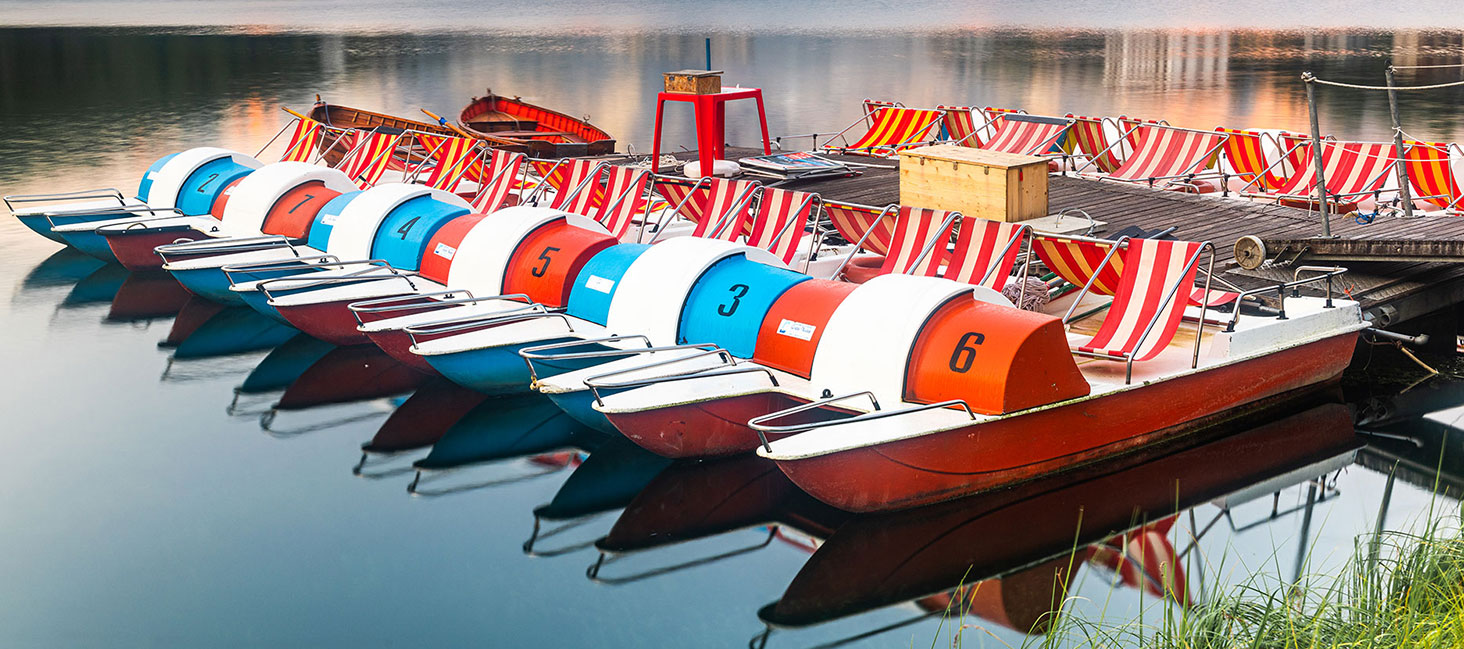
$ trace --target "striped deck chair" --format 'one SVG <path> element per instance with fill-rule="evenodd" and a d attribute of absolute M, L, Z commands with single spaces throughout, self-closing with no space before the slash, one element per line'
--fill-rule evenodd
<path fill-rule="evenodd" d="M 295 128 L 279 160 L 281 162 L 309 162 L 315 158 L 317 154 L 316 150 L 320 143 L 325 131 L 325 124 L 306 118 L 297 118 Z"/>
<path fill-rule="evenodd" d="M 952 144 L 970 147 L 977 147 L 980 141 L 976 136 L 979 127 L 976 116 L 977 108 L 968 106 L 949 106 L 941 105 L 936 108 L 943 112 L 942 122 L 943 128 L 943 139 Z"/>
<path fill-rule="evenodd" d="M 378 182 L 393 160 L 395 152 L 405 134 L 397 129 L 385 129 L 379 128 L 369 133 L 356 133 L 354 145 L 338 167 L 363 190 L 372 187 Z"/>
<path fill-rule="evenodd" d="M 897 107 L 881 107 L 868 117 L 872 122 L 867 131 L 855 142 L 849 144 L 845 134 L 858 123 L 851 125 L 833 136 L 846 141 L 844 146 L 825 144 L 821 149 L 832 152 L 881 157 L 890 157 L 900 150 L 914 147 L 932 138 L 931 132 L 940 124 L 942 112 L 938 110 Z"/>
<path fill-rule="evenodd" d="M 1210 165 L 1223 145 L 1228 135 L 1214 131 L 1204 131 L 1152 124 L 1142 124 L 1136 127 L 1138 142 L 1133 154 L 1127 158 L 1119 168 L 1101 178 L 1128 182 L 1145 183 L 1153 187 L 1157 181 L 1169 181 L 1161 186 L 1172 187 L 1192 179 Z"/>
<path fill-rule="evenodd" d="M 511 190 L 520 182 L 526 156 L 521 153 L 510 152 L 499 149 L 490 149 L 487 153 L 488 163 L 486 167 L 478 163 L 470 174 L 479 184 L 479 192 L 470 203 L 475 213 L 489 214 L 501 208 L 509 198 Z"/>
<path fill-rule="evenodd" d="M 1227 135 L 1222 148 L 1222 154 L 1229 167 L 1229 173 L 1222 175 L 1222 187 L 1231 175 L 1244 181 L 1247 189 L 1253 185 L 1264 191 L 1275 190 L 1286 183 L 1286 174 L 1280 163 L 1287 158 L 1290 151 L 1286 151 L 1275 161 L 1270 161 L 1264 145 L 1270 134 L 1250 130 L 1216 127 L 1216 131 Z"/>
<path fill-rule="evenodd" d="M 1057 235 L 1034 235 L 1031 244 L 1033 253 L 1051 271 L 1070 284 L 1079 287 L 1088 286 L 1087 292 L 1107 296 L 1115 296 L 1124 268 L 1125 255 L 1113 253 L 1115 243 L 1122 245 L 1129 238 L 1124 238 L 1114 241 Z M 1188 292 L 1188 305 L 1213 307 L 1234 302 L 1238 297 L 1238 293 L 1196 288 Z M 1063 318 L 1065 323 L 1071 317 L 1077 306 L 1076 300 Z"/>
<path fill-rule="evenodd" d="M 530 160 L 530 165 L 543 181 L 533 191 L 525 202 L 537 204 L 546 189 L 551 189 L 555 192 L 547 207 L 590 216 L 597 210 L 595 192 L 587 190 L 596 185 L 601 171 L 608 165 L 604 162 L 587 159 L 562 159 L 558 160 Z"/>
<path fill-rule="evenodd" d="M 435 189 L 452 192 L 468 174 L 474 158 L 474 154 L 480 142 L 474 139 L 460 137 L 422 134 L 418 133 L 414 137 L 427 151 L 427 155 L 433 162 L 427 177 L 422 184 Z"/>
<path fill-rule="evenodd" d="M 836 232 L 848 243 L 863 241 L 862 247 L 867 251 L 882 255 L 887 254 L 893 237 L 894 215 L 877 207 L 829 201 L 823 203 L 823 208 Z"/>
<path fill-rule="evenodd" d="M 1069 130 L 1070 136 L 1067 140 L 1069 154 L 1087 158 L 1088 162 L 1077 170 L 1081 171 L 1088 166 L 1092 166 L 1102 173 L 1111 173 L 1122 165 L 1122 157 L 1127 151 L 1121 146 L 1115 147 L 1110 141 L 1106 128 L 1109 122 L 1107 118 L 1099 118 L 1079 116 L 1070 113 L 1065 116 L 1075 121 Z"/>
<path fill-rule="evenodd" d="M 651 173 L 645 169 L 617 165 L 608 167 L 607 177 L 604 186 L 597 186 L 593 189 L 598 195 L 594 204 L 599 205 L 594 218 L 604 226 L 618 239 L 623 239 L 630 226 L 638 216 L 644 219 L 649 202 Z"/>
<path fill-rule="evenodd" d="M 1023 224 L 992 221 L 971 217 L 963 217 L 959 226 L 954 253 L 943 275 L 944 278 L 963 283 L 977 285 L 1001 291 L 1012 271 L 1024 241 L 1030 242 L 1031 227 Z"/>
<path fill-rule="evenodd" d="M 709 176 L 692 183 L 683 182 L 679 179 L 657 179 L 656 190 L 672 204 L 671 208 L 663 212 L 662 220 L 657 224 L 653 243 L 664 231 L 663 227 L 666 212 L 677 214 L 696 224 L 691 236 L 734 241 L 750 233 L 750 225 L 747 220 L 747 214 L 755 193 L 762 186 L 756 181 L 731 180 Z"/>
<path fill-rule="evenodd" d="M 993 124 L 996 130 L 989 139 L 976 145 L 980 149 L 1027 155 L 1039 155 L 1050 152 L 1063 138 L 1073 123 L 1073 119 L 1013 114 L 998 115 Z"/>
<path fill-rule="evenodd" d="M 949 241 L 954 223 L 961 216 L 959 212 L 895 205 L 889 205 L 882 213 L 896 212 L 893 238 L 889 249 L 875 274 L 904 274 L 935 277 L 949 253 L 945 243 Z M 838 279 L 854 256 L 864 246 L 862 238 L 829 279 Z"/>
<path fill-rule="evenodd" d="M 1203 250 L 1212 247 L 1205 243 L 1150 239 L 1129 239 L 1124 254 L 1125 268 L 1111 307 L 1093 338 L 1073 351 L 1079 355 L 1126 361 L 1126 382 L 1132 381 L 1132 362 L 1153 359 L 1161 353 L 1173 339 L 1183 318 L 1185 302 L 1176 296 L 1193 285 Z M 1200 335 L 1196 335 L 1193 366 L 1197 366 Z M 1200 327 L 1205 325 L 1202 311 Z"/>
<path fill-rule="evenodd" d="M 774 188 L 764 188 L 760 194 L 757 208 L 753 216 L 748 245 L 767 250 L 787 264 L 791 264 L 807 227 L 817 225 L 816 209 L 822 203 L 819 194 Z M 817 238 L 812 236 L 805 265 L 805 272 L 814 255 Z"/>
<path fill-rule="evenodd" d="M 885 108 L 899 108 L 904 107 L 904 104 L 894 101 L 877 100 L 869 98 L 864 98 L 862 102 L 866 125 L 872 126 L 873 122 L 872 117 L 878 110 Z"/>
<path fill-rule="evenodd" d="M 1415 194 L 1412 198 L 1416 200 L 1424 200 L 1446 211 L 1455 211 L 1464 196 L 1454 175 L 1450 159 L 1450 148 L 1464 155 L 1455 144 L 1406 140 L 1403 158 L 1410 186 Z"/>
<path fill-rule="evenodd" d="M 1392 169 L 1394 162 L 1394 146 L 1390 143 L 1323 141 L 1321 154 L 1329 202 L 1336 203 L 1343 212 L 1355 208 L 1359 197 L 1378 193 Z M 1313 205 L 1317 202 L 1315 165 L 1309 145 L 1301 165 L 1284 186 L 1272 192 L 1259 192 L 1245 195 L 1275 199 L 1279 202 L 1305 206 Z"/>

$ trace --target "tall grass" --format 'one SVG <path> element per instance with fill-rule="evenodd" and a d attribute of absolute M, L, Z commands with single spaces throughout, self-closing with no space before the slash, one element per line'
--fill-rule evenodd
<path fill-rule="evenodd" d="M 1112 620 L 1088 619 L 1064 606 L 1055 611 L 1045 634 L 1026 636 L 1023 647 L 1152 647 L 1160 649 L 1309 648 L 1464 648 L 1464 541 L 1458 512 L 1453 512 L 1417 533 L 1391 531 L 1359 537 L 1347 562 L 1332 571 L 1308 574 L 1294 583 L 1268 571 L 1255 572 L 1240 583 L 1214 591 L 1188 609 L 1169 602 L 1146 614 L 1142 608 L 1138 619 Z M 991 644 L 962 636 L 978 633 L 990 640 L 979 622 L 955 626 L 950 645 L 959 648 L 968 638 L 975 644 Z M 964 618 L 966 611 L 951 610 L 947 614 Z"/>

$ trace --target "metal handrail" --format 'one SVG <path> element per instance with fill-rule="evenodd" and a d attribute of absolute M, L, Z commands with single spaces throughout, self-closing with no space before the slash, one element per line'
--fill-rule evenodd
<path fill-rule="evenodd" d="M 585 384 L 592 389 L 598 387 L 615 388 L 636 387 L 629 384 L 640 380 L 616 382 L 607 382 L 603 379 L 633 372 L 638 372 L 714 355 L 721 358 L 724 366 L 731 366 L 736 364 L 736 360 L 730 352 L 718 346 L 707 344 L 693 344 L 678 348 L 686 349 L 707 348 L 703 352 L 655 362 L 633 368 L 613 371 L 585 378 Z M 644 385 L 648 385 L 656 381 L 652 380 Z M 714 367 L 700 369 L 718 369 Z"/>
<path fill-rule="evenodd" d="M 117 215 L 117 218 L 124 218 L 128 215 L 137 215 L 146 214 L 150 217 L 159 219 L 186 216 L 177 208 L 163 208 L 140 205 L 127 206 L 126 205 L 116 208 L 104 208 L 49 212 L 41 212 L 40 215 L 45 217 L 52 227 L 57 227 L 52 219 L 59 217 L 92 216 Z"/>
<path fill-rule="evenodd" d="M 281 244 L 287 245 L 293 249 L 292 240 L 282 235 L 260 235 L 247 237 L 227 237 L 161 245 L 154 248 L 154 252 L 160 255 L 166 255 L 172 253 L 190 253 L 195 254 L 218 251 L 227 252 L 235 251 L 236 245 L 242 251 L 261 249 L 265 247 L 276 247 Z"/>
<path fill-rule="evenodd" d="M 1286 289 L 1291 288 L 1296 296 L 1295 288 L 1325 280 L 1327 289 L 1325 308 L 1332 308 L 1332 279 L 1348 271 L 1344 267 L 1322 267 L 1304 266 L 1296 269 L 1293 281 L 1281 283 L 1273 286 L 1243 291 L 1237 297 L 1237 304 L 1246 297 L 1275 291 L 1278 296 L 1278 314 L 1276 319 L 1287 319 L 1285 312 L 1284 302 Z M 1241 314 L 1241 310 L 1236 308 L 1226 326 L 1225 333 L 1233 332 Z M 1298 277 L 1303 272 L 1321 272 L 1322 274 L 1303 279 Z"/>
<path fill-rule="evenodd" d="M 1130 237 L 1125 236 L 1115 240 L 1091 239 L 1086 237 L 1064 236 L 1064 238 L 1075 241 L 1081 241 L 1093 243 L 1105 243 L 1112 247 L 1095 269 L 1067 311 L 1062 319 L 1062 323 L 1067 325 L 1078 305 L 1090 290 L 1097 278 L 1108 264 L 1111 258 L 1120 248 L 1125 248 Z"/>
<path fill-rule="evenodd" d="M 516 301 L 512 298 L 523 298 L 525 304 L 532 304 L 526 294 L 507 294 L 479 297 L 464 289 L 451 289 L 442 291 L 417 294 L 411 297 L 428 298 L 440 296 L 450 298 L 443 300 L 431 300 L 398 304 L 405 296 L 375 298 L 351 303 L 347 307 L 357 319 L 359 326 L 367 324 L 359 316 L 363 313 L 381 313 L 395 311 L 410 311 L 432 309 L 440 307 L 479 303 L 493 300 Z M 459 293 L 468 296 L 463 298 L 451 298 Z M 374 306 L 379 304 L 384 306 Z"/>
<path fill-rule="evenodd" d="M 300 285 L 276 290 L 293 291 L 302 291 L 328 285 L 359 283 L 397 278 L 403 279 L 414 290 L 416 286 L 410 278 L 419 274 L 411 271 L 399 271 L 383 260 L 370 260 L 366 262 L 345 262 L 340 265 L 350 265 L 367 264 L 363 268 L 340 275 L 317 279 L 303 278 L 291 276 L 266 280 L 258 283 L 255 287 L 271 301 L 275 297 L 270 288 L 271 283 L 283 286 L 286 282 L 304 282 Z M 384 275 L 371 274 L 377 268 L 383 268 L 387 271 Z"/>
<path fill-rule="evenodd" d="M 543 312 L 511 315 L 495 314 L 490 316 L 475 318 L 466 318 L 459 321 L 452 321 L 444 323 L 431 323 L 402 329 L 412 340 L 414 345 L 418 344 L 417 335 L 426 335 L 449 334 L 455 332 L 545 318 L 557 317 L 563 321 L 570 333 L 574 332 L 573 324 L 565 313 L 555 310 L 550 310 L 546 308 Z"/>
<path fill-rule="evenodd" d="M 600 384 L 592 386 L 586 383 L 593 395 L 597 404 L 603 405 L 602 395 L 598 392 L 602 388 L 610 389 L 643 387 L 663 383 L 686 380 L 718 377 L 742 374 L 762 373 L 766 374 L 774 388 L 780 385 L 776 377 L 769 368 L 759 365 L 753 366 L 714 368 L 704 368 L 682 373 L 665 375 L 658 377 L 639 380 L 628 381 L 612 384 Z"/>
<path fill-rule="evenodd" d="M 844 418 L 826 421 L 782 426 L 770 426 L 764 422 L 820 407 L 845 398 L 867 395 L 874 401 L 874 395 L 867 391 L 817 401 L 762 416 L 749 420 L 748 426 L 757 432 L 765 450 L 771 452 L 770 444 L 767 438 L 767 433 L 780 432 L 800 432 L 837 425 L 869 421 L 943 408 L 960 405 L 974 422 L 977 418 L 975 413 L 964 400 L 954 399 L 897 410 L 879 410 L 876 401 L 876 411 Z"/>
<path fill-rule="evenodd" d="M 14 213 L 14 204 L 56 201 L 65 199 L 78 200 L 114 198 L 122 205 L 126 205 L 125 197 L 117 188 L 105 188 L 93 190 L 84 190 L 46 194 L 35 194 L 7 195 L 3 197 L 3 201 L 6 205 L 7 209 Z"/>
<path fill-rule="evenodd" d="M 521 306 L 507 309 L 489 314 L 480 314 L 457 317 L 445 317 L 441 319 L 420 323 L 411 326 L 420 327 L 432 327 L 459 324 L 482 321 L 484 315 L 490 315 L 494 317 L 506 317 L 528 313 L 541 314 L 549 313 L 549 309 L 541 304 L 532 303 Z M 400 331 L 405 331 L 406 327 L 402 327 Z"/>
<path fill-rule="evenodd" d="M 893 210 L 897 212 L 900 207 L 898 203 L 892 203 L 883 208 L 879 213 L 871 222 L 871 224 L 861 236 L 850 252 L 835 270 L 828 279 L 832 280 L 836 280 L 844 268 L 849 262 L 862 248 L 864 243 L 885 216 Z"/>
<path fill-rule="evenodd" d="M 518 352 L 528 366 L 530 372 L 531 384 L 537 381 L 537 373 L 533 360 L 553 360 L 599 358 L 634 355 L 647 352 L 674 348 L 678 346 L 659 348 L 653 346 L 648 336 L 640 334 L 632 335 L 617 335 L 600 338 L 575 340 L 525 347 Z M 572 352 L 556 354 L 542 353 L 548 350 L 579 347 L 595 344 L 604 344 L 627 341 L 636 339 L 643 341 L 647 347 L 641 348 L 600 350 L 584 352 Z"/>
<path fill-rule="evenodd" d="M 313 269 L 319 269 L 323 266 L 340 266 L 360 264 L 360 261 L 342 261 L 332 255 L 323 255 L 319 257 L 301 258 L 275 262 L 262 262 L 246 264 L 225 266 L 220 269 L 225 275 L 232 286 L 237 284 L 233 277 L 233 273 L 299 269 L 306 271 Z M 300 278 L 293 276 L 256 280 L 260 283 L 276 279 Z M 371 266 L 355 273 L 367 271 L 377 266 Z"/>

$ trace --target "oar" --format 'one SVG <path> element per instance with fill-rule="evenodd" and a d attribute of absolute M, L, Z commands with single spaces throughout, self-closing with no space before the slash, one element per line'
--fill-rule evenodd
<path fill-rule="evenodd" d="M 477 138 L 478 136 L 468 132 L 431 111 L 424 108 L 419 108 L 423 113 L 435 120 L 441 125 L 446 127 L 463 136 L 469 138 Z"/>

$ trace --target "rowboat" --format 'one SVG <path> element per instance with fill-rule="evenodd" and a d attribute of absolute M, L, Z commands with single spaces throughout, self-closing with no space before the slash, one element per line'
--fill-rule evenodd
<path fill-rule="evenodd" d="M 510 140 L 522 143 L 535 158 L 553 158 L 607 155 L 614 153 L 615 141 L 608 133 L 589 123 L 587 119 L 580 119 L 526 102 L 518 97 L 510 98 L 496 95 L 489 90 L 485 96 L 475 98 L 460 112 L 459 123 L 463 129 L 479 137 Z"/>
<path fill-rule="evenodd" d="M 364 132 L 370 131 L 379 127 L 427 134 L 458 137 L 473 137 L 484 141 L 493 147 L 516 152 L 529 152 L 529 147 L 521 142 L 489 134 L 466 131 L 444 120 L 425 121 L 411 119 L 322 101 L 318 99 L 308 114 L 308 118 L 334 129 L 353 129 Z M 321 139 L 320 144 L 325 161 L 331 166 L 337 165 L 347 151 L 347 144 Z"/>

